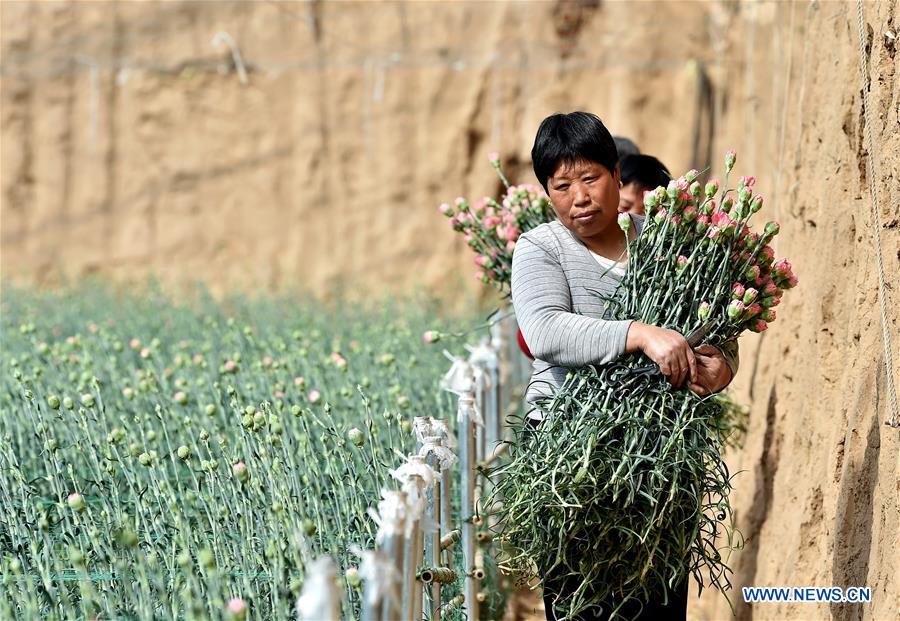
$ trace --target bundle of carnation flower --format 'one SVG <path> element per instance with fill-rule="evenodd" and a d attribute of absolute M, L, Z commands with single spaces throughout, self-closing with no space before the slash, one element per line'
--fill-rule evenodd
<path fill-rule="evenodd" d="M 499 202 L 490 197 L 484 197 L 471 206 L 465 198 L 457 198 L 452 206 L 446 203 L 440 205 L 440 211 L 449 218 L 449 223 L 455 231 L 463 233 L 467 244 L 476 252 L 475 263 L 478 267 L 475 277 L 483 282 L 491 284 L 508 294 L 511 280 L 512 254 L 519 236 L 543 223 L 553 220 L 555 216 L 551 202 L 542 188 L 530 184 L 510 185 L 500 169 L 499 155 L 491 152 L 489 160 L 506 188 L 506 194 Z"/>
<path fill-rule="evenodd" d="M 737 546 L 729 501 L 730 475 L 721 454 L 733 425 L 728 409 L 714 396 L 702 397 L 687 389 L 674 389 L 645 355 L 635 352 L 604 366 L 575 369 L 554 397 L 538 404 L 545 414 L 541 426 L 512 443 L 509 461 L 496 469 L 496 486 L 487 506 L 501 500 L 495 538 L 502 542 L 506 554 L 500 566 L 528 581 L 539 573 L 565 577 L 571 597 L 554 605 L 558 618 L 573 618 L 604 601 L 648 600 L 651 593 L 669 593 L 691 572 L 701 588 L 712 586 L 724 592 L 730 587 L 727 553 Z M 735 190 L 720 189 L 715 180 L 701 186 L 696 170 L 645 196 L 646 220 L 642 234 L 628 243 L 628 270 L 609 302 L 611 318 L 634 320 L 679 331 L 685 335 L 704 327 L 704 343 L 718 345 L 747 331 L 761 332 L 773 321 L 784 291 L 798 284 L 787 260 L 776 261 L 770 243 L 779 230 L 777 223 L 768 222 L 761 233 L 751 232 L 747 222 L 762 206 L 763 198 L 752 194 L 753 178 L 743 177 Z M 735 162 L 734 151 L 727 154 L 725 185 Z M 619 223 L 626 231 L 631 221 L 624 217 Z"/>

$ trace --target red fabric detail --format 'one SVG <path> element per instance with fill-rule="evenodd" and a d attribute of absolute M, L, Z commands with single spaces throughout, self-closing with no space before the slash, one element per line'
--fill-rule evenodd
<path fill-rule="evenodd" d="M 530 351 L 522 333 L 520 328 L 517 332 L 517 341 L 520 348 L 524 355 L 533 360 L 535 359 Z"/>

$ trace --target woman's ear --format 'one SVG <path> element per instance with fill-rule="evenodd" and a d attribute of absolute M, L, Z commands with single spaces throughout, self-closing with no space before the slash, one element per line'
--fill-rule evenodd
<path fill-rule="evenodd" d="M 622 189 L 623 185 L 621 181 L 620 169 L 618 163 L 614 166 L 614 170 L 613 175 L 618 187 Z"/>

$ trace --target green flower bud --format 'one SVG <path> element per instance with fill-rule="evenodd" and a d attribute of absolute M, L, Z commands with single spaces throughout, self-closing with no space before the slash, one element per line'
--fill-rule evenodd
<path fill-rule="evenodd" d="M 198 560 L 203 567 L 208 570 L 214 570 L 216 567 L 216 562 L 214 553 L 208 548 L 204 548 L 199 552 L 198 556 Z"/>
<path fill-rule="evenodd" d="M 358 571 L 356 567 L 349 567 L 345 573 L 345 577 L 347 584 L 353 588 L 358 588 L 361 584 L 361 579 L 359 575 Z"/>
<path fill-rule="evenodd" d="M 190 456 L 190 451 L 189 447 L 185 445 L 181 445 L 177 450 L 177 454 L 179 458 L 183 460 L 187 460 Z"/>
<path fill-rule="evenodd" d="M 244 484 L 249 480 L 250 476 L 249 470 L 244 462 L 238 462 L 232 466 L 232 471 L 234 476 L 240 483 Z"/>
<path fill-rule="evenodd" d="M 311 536 L 315 535 L 317 531 L 317 527 L 315 523 L 307 518 L 302 521 L 302 526 L 306 535 Z"/>
<path fill-rule="evenodd" d="M 365 437 L 363 433 L 360 429 L 356 428 L 351 428 L 347 434 L 348 438 L 355 446 L 359 447 L 363 447 L 365 444 Z"/>
<path fill-rule="evenodd" d="M 86 505 L 84 499 L 82 495 L 76 492 L 69 495 L 67 499 L 67 503 L 70 509 L 79 513 L 84 511 Z"/>
<path fill-rule="evenodd" d="M 58 410 L 60 406 L 60 400 L 58 396 L 54 395 L 50 395 L 47 400 L 49 406 L 54 410 Z"/>

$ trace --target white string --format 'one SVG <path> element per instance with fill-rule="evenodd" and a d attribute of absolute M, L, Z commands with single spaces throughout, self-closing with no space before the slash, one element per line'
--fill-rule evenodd
<path fill-rule="evenodd" d="M 302 591 L 296 602 L 296 607 L 299 619 L 309 621 L 339 621 L 338 604 L 340 597 L 335 595 L 336 587 L 335 583 L 336 569 L 334 561 L 329 557 L 325 556 L 318 559 L 305 568 L 304 575 L 305 579 Z"/>
<path fill-rule="evenodd" d="M 382 499 L 378 504 L 378 509 L 369 508 L 367 513 L 379 527 L 376 536 L 376 543 L 381 544 L 387 538 L 393 536 L 403 536 L 408 529 L 411 535 L 411 526 L 412 522 L 407 520 L 408 508 L 404 492 L 382 489 Z"/>
<path fill-rule="evenodd" d="M 354 545 L 352 550 L 361 560 L 358 571 L 361 579 L 367 583 L 365 594 L 367 604 L 373 606 L 387 597 L 398 603 L 399 599 L 396 586 L 400 583 L 400 573 L 394 563 L 386 555 L 382 550 L 363 550 Z"/>
<path fill-rule="evenodd" d="M 891 413 L 890 419 L 884 423 L 893 427 L 900 427 L 900 417 L 898 417 L 898 405 L 893 376 L 893 365 L 885 287 L 885 279 L 881 243 L 881 223 L 876 178 L 877 173 L 876 154 L 873 148 L 868 96 L 869 86 L 867 60 L 865 52 L 865 24 L 862 0 L 857 0 L 857 8 L 860 79 L 862 84 L 864 121 L 867 153 L 866 159 L 871 198 L 871 202 L 879 282 L 879 299 L 881 314 L 887 386 Z"/>

